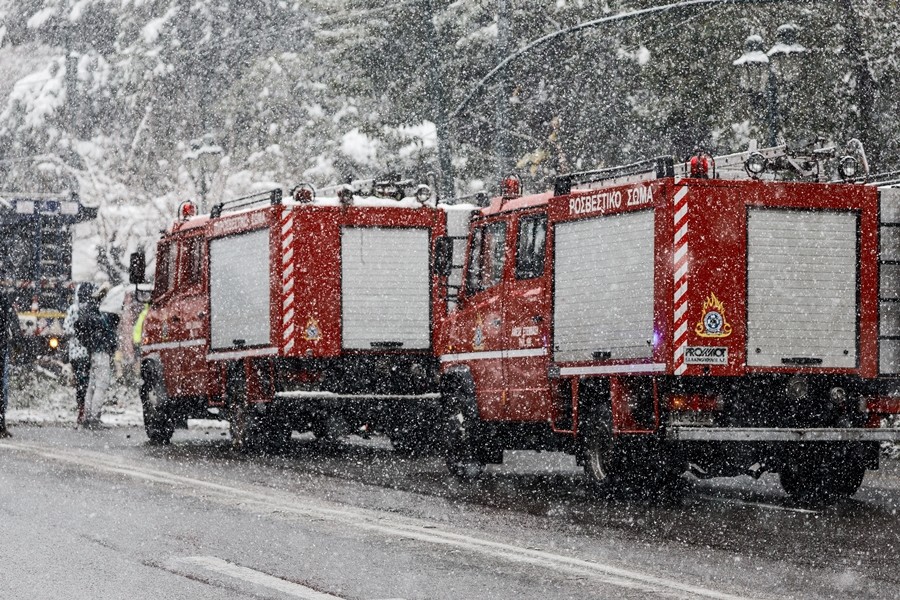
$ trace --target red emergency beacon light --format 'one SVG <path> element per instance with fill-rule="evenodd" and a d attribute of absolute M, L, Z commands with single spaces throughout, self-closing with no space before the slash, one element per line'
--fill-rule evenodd
<path fill-rule="evenodd" d="M 294 201 L 304 204 L 313 202 L 315 195 L 315 189 L 311 184 L 305 183 L 301 183 L 294 187 L 291 194 Z"/>
<path fill-rule="evenodd" d="M 188 200 L 182 202 L 179 206 L 177 212 L 177 216 L 180 221 L 186 221 L 193 217 L 197 215 L 197 207 L 192 201 Z"/>
<path fill-rule="evenodd" d="M 715 174 L 715 161 L 711 156 L 702 151 L 698 151 L 698 153 L 691 158 L 689 162 L 689 172 L 691 178 L 708 179 Z"/>
<path fill-rule="evenodd" d="M 520 197 L 521 195 L 521 184 L 519 178 L 513 174 L 504 179 L 501 185 L 501 195 L 504 200 L 508 200 Z"/>

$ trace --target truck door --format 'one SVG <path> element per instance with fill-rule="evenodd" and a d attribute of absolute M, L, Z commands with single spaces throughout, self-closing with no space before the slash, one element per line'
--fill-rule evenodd
<path fill-rule="evenodd" d="M 549 355 L 547 347 L 549 319 L 548 279 L 545 275 L 545 255 L 547 232 L 547 213 L 541 212 L 518 217 L 515 249 L 515 267 L 509 270 L 509 277 L 504 292 L 505 350 L 504 371 L 506 395 L 505 419 L 518 421 L 545 421 L 553 416 L 547 374 Z"/>
<path fill-rule="evenodd" d="M 453 335 L 452 343 L 454 350 L 463 356 L 472 374 L 477 392 L 480 415 L 482 419 L 496 420 L 503 417 L 504 385 L 502 351 L 505 346 L 502 299 L 504 269 L 506 264 L 507 248 L 506 240 L 508 224 L 505 220 L 495 220 L 473 226 L 470 242 L 460 313 Z"/>
<path fill-rule="evenodd" d="M 172 246 L 178 250 L 176 285 L 168 305 L 167 318 L 169 349 L 161 354 L 166 372 L 178 374 L 171 381 L 170 394 L 176 396 L 206 395 L 208 382 L 207 371 L 207 301 L 204 263 L 207 250 L 201 229 L 195 235 L 182 237 Z"/>

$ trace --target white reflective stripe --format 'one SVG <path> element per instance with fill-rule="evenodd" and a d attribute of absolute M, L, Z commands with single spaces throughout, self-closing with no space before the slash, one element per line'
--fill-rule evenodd
<path fill-rule="evenodd" d="M 142 352 L 149 352 L 157 350 L 162 350 L 188 347 L 201 346 L 206 344 L 207 340 L 205 339 L 191 339 L 191 340 L 167 342 L 145 345 L 141 347 Z"/>
<path fill-rule="evenodd" d="M 688 207 L 686 203 L 674 214 L 674 222 L 677 226 L 687 213 Z"/>
<path fill-rule="evenodd" d="M 603 374 L 614 374 L 653 373 L 664 372 L 666 367 L 665 363 L 651 363 L 647 364 L 600 365 L 593 366 L 575 367 L 561 367 L 558 373 L 562 376 L 598 375 Z"/>
<path fill-rule="evenodd" d="M 683 317 L 687 310 L 687 302 L 683 302 L 678 308 L 675 312 L 674 317 L 675 321 L 677 322 Z"/>
<path fill-rule="evenodd" d="M 485 351 L 442 355 L 440 358 L 441 362 L 452 362 L 466 360 L 479 360 L 509 358 L 518 358 L 542 356 L 547 355 L 547 349 L 543 347 L 541 348 L 525 349 L 490 351 Z"/>
<path fill-rule="evenodd" d="M 207 361 L 239 358 L 257 356 L 261 356 L 277 354 L 277 348 L 271 347 L 260 348 L 244 350 L 221 352 L 212 353 L 207 355 Z"/>
<path fill-rule="evenodd" d="M 245 567 L 211 556 L 196 556 L 179 559 L 180 562 L 201 567 L 210 571 L 238 579 L 255 585 L 264 587 L 292 597 L 304 600 L 344 600 L 340 597 L 321 592 L 290 581 L 272 576 L 260 571 Z"/>

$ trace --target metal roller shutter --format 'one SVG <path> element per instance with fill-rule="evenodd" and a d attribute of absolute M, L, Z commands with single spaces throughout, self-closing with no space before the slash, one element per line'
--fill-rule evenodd
<path fill-rule="evenodd" d="M 342 230 L 342 301 L 343 347 L 347 349 L 372 349 L 385 348 L 426 349 L 430 347 L 430 237 L 428 229 L 347 227 Z"/>
<path fill-rule="evenodd" d="M 214 239 L 210 243 L 210 265 L 211 349 L 217 349 L 234 347 L 239 339 L 245 347 L 270 344 L 270 306 L 271 298 L 269 229 L 264 229 L 243 234 Z"/>
<path fill-rule="evenodd" d="M 599 358 L 625 359 L 650 357 L 653 331 L 654 214 L 651 210 L 559 223 L 555 229 L 554 346 L 556 361 L 593 360 Z"/>
<path fill-rule="evenodd" d="M 855 212 L 808 211 L 751 208 L 748 212 L 748 336 L 747 365 L 752 366 L 772 366 L 801 365 L 837 368 L 851 368 L 857 365 L 857 298 L 858 218 Z"/>

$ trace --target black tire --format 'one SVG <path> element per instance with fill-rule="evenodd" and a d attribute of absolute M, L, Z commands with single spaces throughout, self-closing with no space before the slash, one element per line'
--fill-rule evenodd
<path fill-rule="evenodd" d="M 240 369 L 234 368 L 229 373 L 226 390 L 226 403 L 231 436 L 232 448 L 241 453 L 261 452 L 265 449 L 265 434 L 262 420 L 256 410 L 248 404 L 246 379 Z"/>
<path fill-rule="evenodd" d="M 148 365 L 144 371 L 140 393 L 145 431 L 151 443 L 159 445 L 164 445 L 170 443 L 175 427 L 171 405 L 165 387 L 160 368 Z"/>
<path fill-rule="evenodd" d="M 840 497 L 851 497 L 858 491 L 863 482 L 866 470 L 864 466 L 859 464 L 848 464 L 843 477 L 831 481 L 832 487 L 835 494 Z"/>
<path fill-rule="evenodd" d="M 819 505 L 831 503 L 841 498 L 850 497 L 857 492 L 863 481 L 866 469 L 864 464 L 845 448 L 817 448 L 800 451 L 782 466 L 779 477 L 782 488 L 795 502 L 807 505 Z"/>
<path fill-rule="evenodd" d="M 589 484 L 595 488 L 607 488 L 614 482 L 616 469 L 615 450 L 611 412 L 608 407 L 596 407 L 587 414 L 580 427 L 581 431 L 581 461 Z"/>
<path fill-rule="evenodd" d="M 272 410 L 265 417 L 263 421 L 265 442 L 265 450 L 270 453 L 277 454 L 283 453 L 288 449 L 293 429 L 290 420 L 276 411 Z"/>
<path fill-rule="evenodd" d="M 475 400 L 462 384 L 456 382 L 446 395 L 447 407 L 444 418 L 445 457 L 448 470 L 453 475 L 464 480 L 474 480 L 481 476 L 486 464 L 480 451 L 481 425 L 475 406 Z"/>

